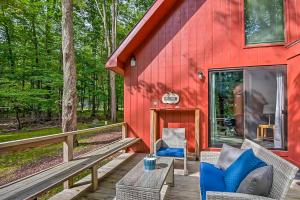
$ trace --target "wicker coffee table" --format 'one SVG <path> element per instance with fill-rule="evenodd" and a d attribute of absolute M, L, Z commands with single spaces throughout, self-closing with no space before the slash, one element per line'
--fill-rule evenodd
<path fill-rule="evenodd" d="M 116 185 L 116 199 L 119 200 L 160 200 L 162 186 L 163 186 L 165 182 L 170 185 L 174 187 L 174 159 L 172 158 L 162 157 L 157 159 L 156 170 L 146 171 L 145 172 L 144 167 L 143 160 L 140 162 L 123 177 Z"/>

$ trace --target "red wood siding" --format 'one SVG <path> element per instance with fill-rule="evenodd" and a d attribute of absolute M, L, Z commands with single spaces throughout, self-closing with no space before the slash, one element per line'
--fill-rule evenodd
<path fill-rule="evenodd" d="M 286 0 L 285 6 L 286 8 L 286 22 L 287 38 L 287 42 L 292 42 L 300 38 L 300 1 L 298 0 Z"/>
<path fill-rule="evenodd" d="M 127 64 L 125 71 L 125 120 L 129 125 L 129 134 L 141 137 L 144 142 L 136 150 L 143 151 L 149 151 L 149 120 L 149 110 L 153 105 L 153 100 L 159 100 L 165 92 L 174 91 L 182 97 L 178 106 L 192 108 L 197 107 L 201 109 L 200 130 L 200 141 L 201 149 L 208 149 L 208 70 L 214 68 L 225 68 L 282 64 L 297 65 L 300 61 L 296 59 L 287 62 L 288 50 L 284 45 L 257 47 L 245 47 L 244 43 L 243 0 L 185 0 L 178 3 L 155 28 L 143 43 L 134 52 L 137 59 L 137 67 L 132 68 Z M 189 152 L 194 150 L 194 112 L 165 111 L 160 113 L 158 126 L 160 134 L 163 127 L 185 127 L 187 131 L 188 145 Z M 300 3 L 295 0 L 285 0 L 286 13 L 286 41 L 290 42 L 300 38 L 299 17 Z M 295 73 L 300 73 L 300 67 L 288 67 L 289 85 L 289 104 L 293 104 L 293 98 L 296 88 L 300 91 L 300 87 L 293 82 Z M 292 120 L 289 124 L 289 139 L 293 138 L 294 125 Z M 203 71 L 206 78 L 200 81 L 197 75 L 197 71 Z M 295 147 L 288 147 L 300 151 L 299 140 Z M 166 107 L 161 102 L 158 107 Z"/>
<path fill-rule="evenodd" d="M 288 48 L 288 94 L 289 92 L 288 99 L 288 133 L 289 131 L 288 140 L 288 155 L 291 161 L 294 161 L 300 167 L 300 41 L 298 43 Z"/>

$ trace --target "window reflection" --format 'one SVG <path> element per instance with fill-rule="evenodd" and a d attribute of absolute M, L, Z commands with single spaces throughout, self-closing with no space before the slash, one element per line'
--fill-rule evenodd
<path fill-rule="evenodd" d="M 242 143 L 244 138 L 250 139 L 268 148 L 275 149 L 286 149 L 286 95 L 286 67 L 282 66 L 273 66 L 271 67 L 252 67 L 234 70 L 211 71 L 209 75 L 210 87 L 210 141 L 210 146 L 219 147 L 224 143 L 236 146 L 238 146 Z"/>
<path fill-rule="evenodd" d="M 214 72 L 210 73 L 210 106 L 211 138 L 211 142 L 213 146 L 220 146 L 224 143 L 232 145 L 242 144 L 244 132 L 243 124 L 244 122 L 243 117 L 244 113 L 243 104 L 243 70 L 236 70 L 234 71 L 224 71 Z"/>
<path fill-rule="evenodd" d="M 284 42 L 284 25 L 283 4 L 283 0 L 245 0 L 245 26 L 246 44 L 272 43 L 279 42 Z"/>

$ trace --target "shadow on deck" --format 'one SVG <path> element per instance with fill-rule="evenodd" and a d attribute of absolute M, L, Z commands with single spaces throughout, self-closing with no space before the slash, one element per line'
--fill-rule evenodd
<path fill-rule="evenodd" d="M 199 161 L 188 161 L 189 176 L 183 176 L 183 161 L 175 161 L 175 187 L 171 187 L 164 185 L 162 192 L 163 199 L 168 200 L 187 200 L 191 199 L 195 200 L 200 198 L 199 191 L 199 171 L 198 167 L 199 165 Z M 80 200 L 94 200 L 98 199 L 105 200 L 111 200 L 115 199 L 115 186 L 118 181 L 140 161 L 144 158 L 144 154 L 136 154 L 129 159 L 129 160 L 122 164 L 108 176 L 101 181 L 100 180 L 98 191 L 91 193 L 85 193 L 80 197 L 76 199 Z M 288 193 L 288 200 L 300 200 L 300 180 L 295 180 L 292 185 L 290 190 Z"/>

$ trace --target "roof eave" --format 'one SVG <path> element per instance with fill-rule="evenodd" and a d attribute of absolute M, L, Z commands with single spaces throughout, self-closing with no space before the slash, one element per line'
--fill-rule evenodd
<path fill-rule="evenodd" d="M 114 72 L 123 76 L 125 75 L 124 65 L 125 64 L 119 61 L 118 60 L 116 57 L 111 57 L 106 64 L 105 67 L 110 70 L 114 71 Z"/>
<path fill-rule="evenodd" d="M 178 1 L 176 0 L 157 0 L 144 16 L 128 35 L 125 39 L 108 60 L 106 64 L 106 68 L 110 70 L 114 71 L 119 74 L 124 75 L 124 71 L 125 63 L 134 52 L 135 50 L 147 37 L 159 22 Z"/>

